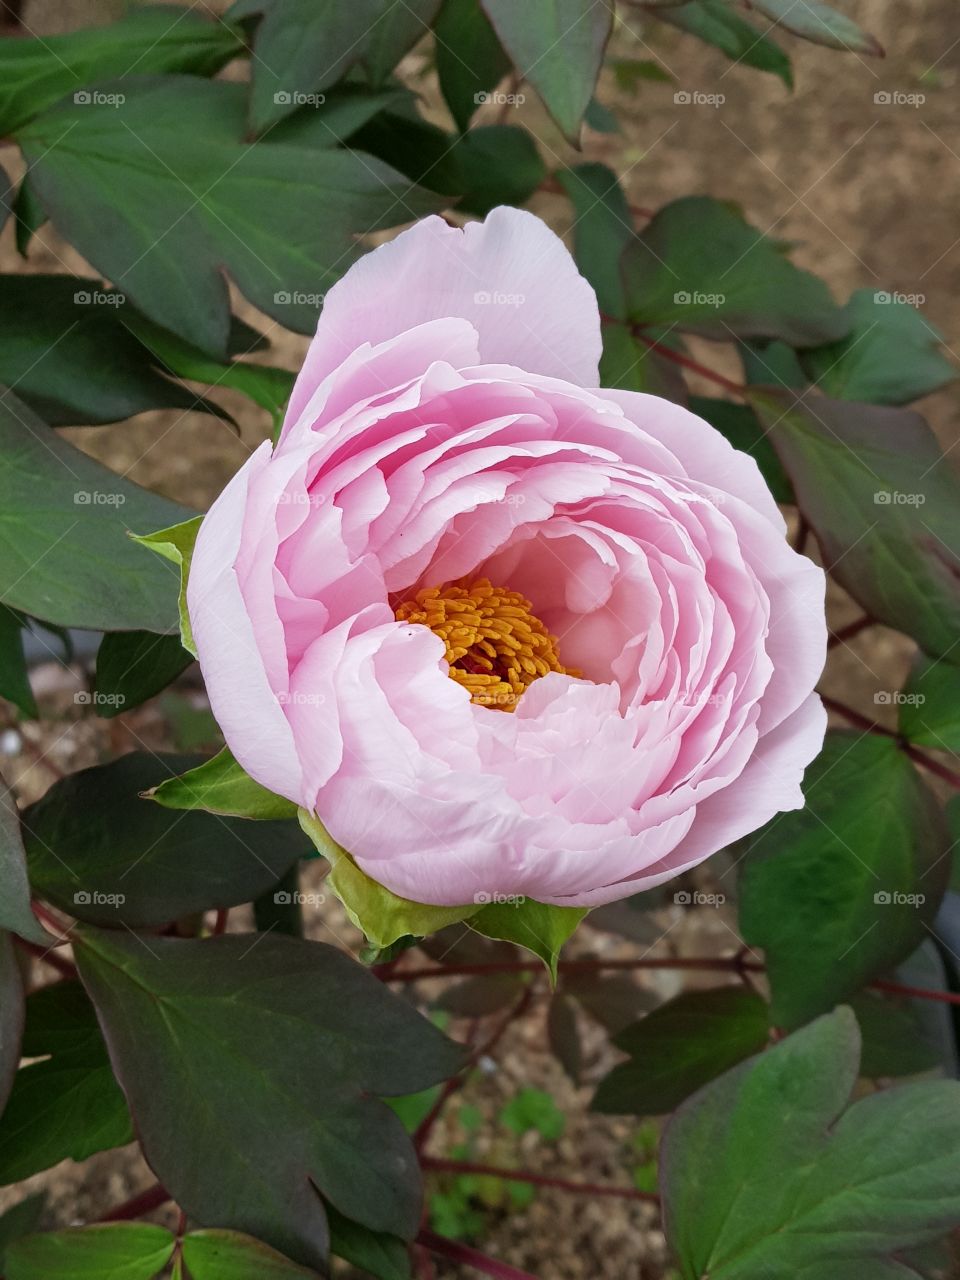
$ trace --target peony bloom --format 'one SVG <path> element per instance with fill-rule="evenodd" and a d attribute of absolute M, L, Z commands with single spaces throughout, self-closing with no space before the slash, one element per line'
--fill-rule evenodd
<path fill-rule="evenodd" d="M 783 520 L 753 461 L 686 409 L 653 396 L 598 388 L 600 324 L 596 299 L 560 240 L 531 214 L 503 207 L 461 231 L 431 217 L 365 257 L 329 292 L 276 449 L 263 443 L 228 485 L 201 525 L 189 579 L 187 607 L 212 707 L 236 760 L 260 783 L 314 813 L 369 877 L 417 902 L 455 906 L 503 893 L 581 907 L 604 903 L 666 881 L 785 810 L 802 806 L 801 775 L 822 744 L 826 716 L 813 690 L 825 657 L 824 574 L 787 545 Z"/>

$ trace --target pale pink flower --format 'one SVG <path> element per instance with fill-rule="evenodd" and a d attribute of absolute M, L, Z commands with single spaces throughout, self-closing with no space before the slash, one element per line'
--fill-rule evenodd
<path fill-rule="evenodd" d="M 366 873 L 399 895 L 425 903 L 457 905 L 490 894 L 522 895 L 553 903 L 595 906 L 665 881 L 802 801 L 801 775 L 822 744 L 826 717 L 813 689 L 825 657 L 824 578 L 819 568 L 787 545 L 783 520 L 754 462 L 688 410 L 653 396 L 598 388 L 600 323 L 595 296 L 559 240 L 532 214 L 503 207 L 461 231 L 431 217 L 365 257 L 329 292 L 276 449 L 264 443 L 230 482 L 202 523 L 189 580 L 188 611 L 213 710 L 237 761 L 260 783 L 314 813 Z"/>

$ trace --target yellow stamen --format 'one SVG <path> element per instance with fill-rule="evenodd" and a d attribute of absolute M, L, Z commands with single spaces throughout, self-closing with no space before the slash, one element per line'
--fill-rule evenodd
<path fill-rule="evenodd" d="M 543 623 L 531 612 L 532 604 L 519 593 L 492 586 L 488 580 L 482 578 L 468 585 L 454 584 L 423 589 L 395 609 L 397 621 L 426 625 L 445 642 L 450 677 L 469 691 L 473 703 L 495 709 L 513 711 L 520 696 L 533 681 L 550 672 L 572 675 L 580 673 L 560 665 L 557 638 L 548 633 Z"/>

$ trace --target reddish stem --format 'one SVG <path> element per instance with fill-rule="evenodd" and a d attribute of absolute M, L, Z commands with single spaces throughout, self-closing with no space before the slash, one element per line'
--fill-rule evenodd
<path fill-rule="evenodd" d="M 439 1173 L 468 1174 L 494 1177 L 593 1196 L 610 1197 L 659 1204 L 659 1196 L 653 1193 L 607 1185 L 583 1183 L 522 1170 L 511 1169 L 433 1157 L 424 1157 L 421 1162 L 423 1169 Z"/>
<path fill-rule="evenodd" d="M 566 974 L 582 974 L 607 971 L 660 970 L 690 970 L 739 973 L 745 970 L 763 972 L 764 966 L 758 962 L 746 962 L 734 957 L 696 957 L 652 958 L 609 960 L 595 959 L 560 961 L 559 971 Z M 510 974 L 541 971 L 543 967 L 539 960 L 466 964 L 451 966 L 434 965 L 393 973 L 388 980 L 394 982 L 409 982 L 423 979 L 454 976 L 473 976 L 497 974 Z"/>
<path fill-rule="evenodd" d="M 447 1238 L 425 1229 L 421 1231 L 417 1238 L 417 1242 L 438 1256 L 470 1266 L 484 1275 L 497 1280 L 539 1280 L 535 1276 L 489 1256 L 469 1246 Z"/>
<path fill-rule="evenodd" d="M 827 709 L 845 718 L 850 723 L 861 730 L 893 738 L 908 757 L 960 791 L 960 774 L 930 757 L 923 751 L 907 741 L 898 733 L 870 719 L 854 709 L 826 695 L 820 694 L 822 701 Z"/>
<path fill-rule="evenodd" d="M 802 554 L 806 545 L 811 529 L 810 525 L 806 517 L 801 513 L 799 519 L 798 527 L 796 533 L 793 543 L 793 548 L 798 554 Z"/>
<path fill-rule="evenodd" d="M 219 909 L 217 910 L 212 930 L 212 936 L 220 936 L 225 932 L 229 914 L 229 909 Z"/>
<path fill-rule="evenodd" d="M 51 967 L 65 978 L 74 979 L 78 976 L 76 968 L 68 961 L 58 956 L 53 948 L 46 948 L 15 936 L 14 941 L 23 950 Z"/>
<path fill-rule="evenodd" d="M 34 914 L 41 923 L 45 925 L 55 933 L 60 943 L 65 943 L 69 942 L 68 933 L 68 927 L 61 921 L 42 904 L 35 900 L 30 903 Z"/>
<path fill-rule="evenodd" d="M 631 330 L 636 338 L 649 348 L 672 362 L 713 382 L 732 394 L 742 398 L 746 390 L 745 385 L 728 379 L 717 372 L 682 353 L 673 350 L 646 335 L 639 326 L 632 325 Z"/>
<path fill-rule="evenodd" d="M 112 1222 L 133 1220 L 153 1211 L 170 1201 L 171 1197 L 164 1187 L 158 1183 L 111 1210 L 96 1221 L 101 1222 Z"/>
<path fill-rule="evenodd" d="M 950 1004 L 960 1005 L 960 993 L 935 990 L 903 984 L 894 981 L 884 980 L 876 980 L 871 985 L 876 989 L 893 994 L 937 1001 Z"/>
<path fill-rule="evenodd" d="M 831 633 L 828 640 L 828 650 L 854 637 L 874 624 L 874 620 L 867 615 L 863 616 Z"/>

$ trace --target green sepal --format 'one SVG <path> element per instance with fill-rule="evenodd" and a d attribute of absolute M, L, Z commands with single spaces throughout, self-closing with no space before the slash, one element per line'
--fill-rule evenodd
<path fill-rule="evenodd" d="M 197 516 L 178 524 L 146 535 L 129 534 L 132 539 L 180 567 L 181 577 L 179 597 L 179 608 L 181 643 L 193 656 L 197 657 L 186 602 L 186 588 L 194 546 L 203 517 Z"/>
<path fill-rule="evenodd" d="M 219 753 L 185 774 L 167 779 L 143 795 L 170 809 L 187 810 L 200 809 L 220 815 L 263 820 L 293 818 L 298 814 L 295 803 L 264 788 L 244 771 L 228 748 L 224 747 Z"/>

